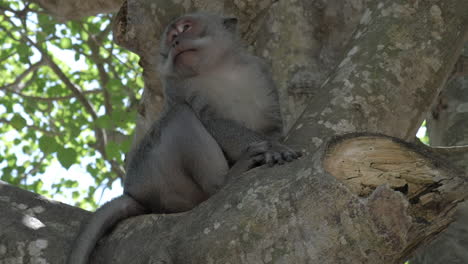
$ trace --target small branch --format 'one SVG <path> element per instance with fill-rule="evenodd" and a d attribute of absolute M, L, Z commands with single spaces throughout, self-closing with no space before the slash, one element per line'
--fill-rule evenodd
<path fill-rule="evenodd" d="M 36 174 L 39 170 L 40 164 L 41 166 L 43 162 L 46 158 L 46 155 L 42 155 L 42 156 L 39 160 L 36 165 L 32 167 L 29 171 L 24 173 L 24 175 L 32 175 Z"/>
<path fill-rule="evenodd" d="M 5 57 L 0 59 L 0 63 L 2 63 L 7 60 L 11 57 L 17 53 L 14 52 L 12 53 L 11 53 L 5 56 Z"/>
<path fill-rule="evenodd" d="M 17 92 L 11 91 L 14 93 L 20 96 L 25 98 L 34 100 L 45 101 L 49 102 L 56 101 L 68 100 L 72 98 L 76 98 L 76 95 L 72 94 L 67 96 L 51 97 L 46 97 L 32 96 Z M 85 91 L 81 92 L 86 95 L 87 94 L 98 94 L 102 92 L 102 90 L 100 89 L 95 89 L 93 90 Z"/>
<path fill-rule="evenodd" d="M 62 134 L 58 132 L 48 130 L 35 125 L 25 125 L 25 127 L 26 127 L 33 130 L 40 132 L 47 135 L 54 136 L 61 136 Z M 0 123 L 9 124 L 10 124 L 10 121 L 4 118 L 0 118 Z"/>
<path fill-rule="evenodd" d="M 35 71 L 40 67 L 46 64 L 45 60 L 41 58 L 41 60 L 36 63 L 32 65 L 17 77 L 14 82 L 11 83 L 0 87 L 0 90 L 8 90 L 19 91 L 23 89 L 27 86 L 23 84 L 22 85 L 23 80 L 31 73 Z"/>
<path fill-rule="evenodd" d="M 99 43 L 93 38 L 88 39 L 88 44 L 91 50 L 91 55 L 87 57 L 90 58 L 95 64 L 98 70 L 99 76 L 99 82 L 102 88 L 103 93 L 104 97 L 104 101 L 106 112 L 107 114 L 111 114 L 113 109 L 110 98 L 111 97 L 108 90 L 107 89 L 107 85 L 109 80 L 109 76 L 105 69 L 104 70 L 103 60 L 99 55 Z M 94 40 L 92 42 L 91 39 L 92 39 Z"/>
<path fill-rule="evenodd" d="M 112 171 L 117 174 L 118 177 L 123 181 L 125 174 L 125 170 L 123 166 L 119 163 L 113 160 L 110 160 L 111 168 Z"/>

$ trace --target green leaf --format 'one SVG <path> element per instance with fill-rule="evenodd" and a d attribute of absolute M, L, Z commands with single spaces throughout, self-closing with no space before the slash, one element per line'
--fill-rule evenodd
<path fill-rule="evenodd" d="M 105 116 L 101 116 L 95 121 L 97 126 L 100 128 L 104 128 L 108 129 L 111 128 L 112 124 L 112 121 L 110 117 L 106 115 Z"/>
<path fill-rule="evenodd" d="M 122 89 L 122 84 L 120 80 L 116 79 L 110 79 L 107 85 L 109 90 L 114 92 L 117 91 L 121 91 Z"/>
<path fill-rule="evenodd" d="M 10 124 L 18 131 L 22 129 L 26 126 L 26 120 L 18 114 L 15 114 L 11 120 L 10 119 Z"/>
<path fill-rule="evenodd" d="M 46 136 L 42 136 L 39 140 L 39 147 L 41 150 L 43 152 L 47 154 L 53 153 L 58 151 L 61 147 L 53 137 Z"/>
<path fill-rule="evenodd" d="M 32 186 L 32 187 L 35 192 L 39 192 L 42 188 L 43 187 L 43 183 L 42 180 L 38 179 L 40 180 L 35 181 Z"/>
<path fill-rule="evenodd" d="M 39 13 L 38 16 L 39 27 L 40 26 L 41 26 L 44 32 L 48 34 L 54 34 L 55 32 L 55 25 L 51 16 Z"/>
<path fill-rule="evenodd" d="M 60 47 L 63 49 L 70 49 L 72 46 L 72 42 L 70 38 L 61 38 L 60 41 Z"/>
<path fill-rule="evenodd" d="M 64 186 L 68 188 L 74 188 L 78 187 L 78 182 L 73 180 L 67 180 L 64 182 Z"/>
<path fill-rule="evenodd" d="M 67 169 L 71 167 L 76 161 L 77 163 L 77 156 L 78 156 L 74 149 L 68 148 L 60 148 L 57 153 L 57 157 L 62 166 Z"/>
<path fill-rule="evenodd" d="M 116 159 L 120 158 L 120 146 L 114 142 L 108 142 L 108 144 L 106 146 L 106 153 L 110 159 Z"/>
<path fill-rule="evenodd" d="M 132 140 L 133 141 L 131 137 L 127 137 L 129 138 L 125 140 L 121 143 L 121 149 L 123 152 L 124 153 L 128 153 L 130 150 L 132 144 Z"/>
<path fill-rule="evenodd" d="M 21 57 L 26 57 L 27 59 L 28 55 L 29 47 L 27 46 L 25 42 L 21 42 L 16 48 L 17 48 L 18 55 Z"/>
<path fill-rule="evenodd" d="M 27 145 L 23 146 L 22 149 L 23 153 L 30 155 L 31 153 L 31 147 Z"/>

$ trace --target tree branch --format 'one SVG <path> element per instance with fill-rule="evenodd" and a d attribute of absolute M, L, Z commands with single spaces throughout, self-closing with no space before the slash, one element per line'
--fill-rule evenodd
<path fill-rule="evenodd" d="M 34 125 L 26 125 L 28 124 L 24 125 L 30 129 L 41 132 L 41 133 L 52 136 L 58 136 L 62 135 L 61 133 L 53 131 L 48 130 Z M 10 121 L 4 118 L 0 118 L 0 123 L 8 124 L 12 123 Z"/>
<path fill-rule="evenodd" d="M 44 101 L 48 102 L 57 101 L 61 101 L 68 100 L 72 98 L 76 98 L 76 95 L 72 94 L 67 96 L 49 97 L 46 97 L 32 96 L 17 92 L 11 91 L 14 93 L 22 97 L 34 100 Z M 82 92 L 84 95 L 91 94 L 97 94 L 102 93 L 102 90 L 100 89 L 93 89 L 95 90 L 82 91 Z"/>
<path fill-rule="evenodd" d="M 23 80 L 31 73 L 36 71 L 42 66 L 46 64 L 45 60 L 41 58 L 41 60 L 36 63 L 32 65 L 18 76 L 12 83 L 0 87 L 0 90 L 10 90 L 14 92 L 21 91 L 27 85 L 22 85 Z"/>

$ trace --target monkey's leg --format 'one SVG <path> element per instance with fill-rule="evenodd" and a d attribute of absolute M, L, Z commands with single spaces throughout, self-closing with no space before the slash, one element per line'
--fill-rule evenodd
<path fill-rule="evenodd" d="M 174 118 L 164 126 L 160 133 L 161 140 L 154 156 L 159 157 L 158 161 L 149 163 L 155 166 L 160 170 L 159 175 L 168 176 L 161 180 L 165 183 L 162 192 L 168 194 L 161 197 L 169 202 L 172 201 L 181 200 L 185 194 L 193 194 L 184 198 L 186 202 L 191 202 L 190 207 L 192 208 L 215 193 L 227 182 L 229 178 L 239 175 L 250 169 L 263 160 L 261 155 L 269 149 L 270 145 L 265 142 L 254 144 L 244 150 L 234 166 L 229 170 L 228 162 L 221 147 L 199 119 L 190 106 L 183 104 L 177 106 L 176 114 L 177 118 Z M 177 168 L 167 165 L 175 162 L 173 160 L 179 160 Z M 197 190 L 203 191 L 204 195 L 200 195 Z M 183 173 L 173 173 L 181 169 Z"/>
<path fill-rule="evenodd" d="M 125 190 L 153 212 L 162 212 L 169 213 L 186 211 L 191 209 L 209 197 L 225 184 L 229 168 L 228 163 L 222 150 L 216 141 L 206 129 L 189 106 L 185 104 L 174 103 L 168 106 L 169 109 L 150 133 L 144 139 L 129 163 L 125 185 Z"/>

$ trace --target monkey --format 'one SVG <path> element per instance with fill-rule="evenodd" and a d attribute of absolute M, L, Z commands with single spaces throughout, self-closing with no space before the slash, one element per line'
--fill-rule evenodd
<path fill-rule="evenodd" d="M 209 198 L 233 178 L 239 176 L 253 167 L 266 164 L 270 166 L 292 161 L 300 157 L 301 153 L 291 149 L 279 142 L 282 132 L 282 122 L 276 88 L 267 64 L 259 58 L 247 52 L 237 35 L 237 18 L 205 13 L 191 13 L 173 20 L 166 28 L 161 37 L 158 69 L 164 90 L 165 100 L 161 117 L 152 126 L 140 142 L 128 155 L 123 195 L 105 204 L 95 212 L 81 229 L 75 241 L 67 264 L 86 264 L 98 240 L 121 220 L 134 216 L 150 213 L 174 213 L 188 211 Z"/>

